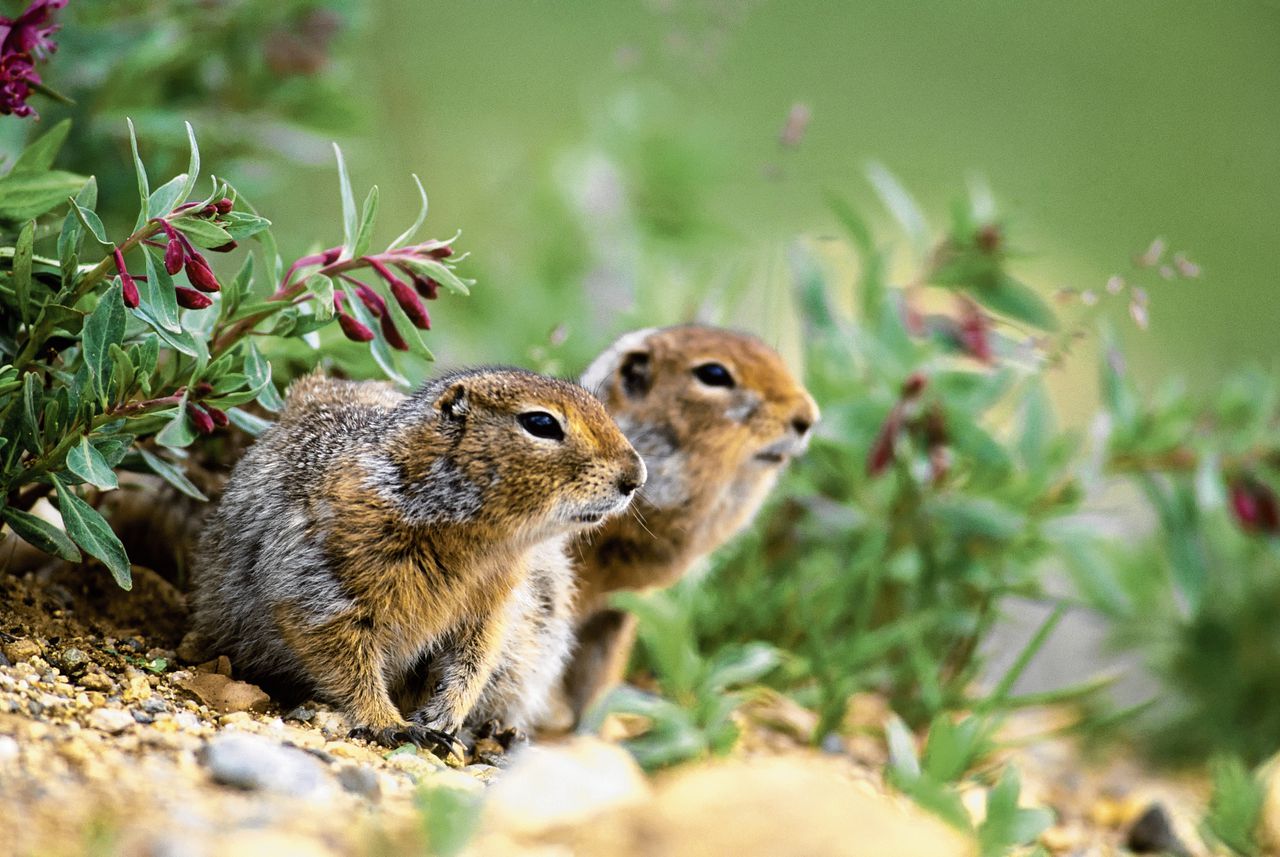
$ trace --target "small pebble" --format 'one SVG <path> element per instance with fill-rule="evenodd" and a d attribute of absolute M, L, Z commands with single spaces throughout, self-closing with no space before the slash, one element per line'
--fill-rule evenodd
<path fill-rule="evenodd" d="M 280 745 L 260 736 L 243 733 L 224 733 L 209 741 L 199 755 L 201 763 L 207 768 L 215 781 L 225 785 L 248 791 L 260 790 L 298 796 L 306 796 L 325 791 L 329 781 L 324 766 L 305 752 Z"/>
<path fill-rule="evenodd" d="M 100 708 L 95 710 L 89 715 L 88 722 L 91 727 L 112 734 L 120 732 L 129 727 L 136 721 L 129 712 L 120 709 Z"/>
<path fill-rule="evenodd" d="M 90 662 L 88 655 L 83 650 L 73 647 L 65 650 L 60 660 L 61 665 L 68 675 L 73 677 L 84 673 Z"/>
<path fill-rule="evenodd" d="M 298 706 L 285 715 L 285 720 L 292 720 L 300 722 L 310 722 L 315 716 L 315 711 L 311 709 L 302 706 Z"/>
<path fill-rule="evenodd" d="M 1148 807 L 1132 826 L 1127 837 L 1126 846 L 1135 853 L 1162 853 L 1180 857 L 1189 857 L 1189 852 L 1176 835 L 1166 811 L 1161 804 L 1155 803 Z"/>
<path fill-rule="evenodd" d="M 368 768 L 355 765 L 345 765 L 337 771 L 337 778 L 339 783 L 346 791 L 377 801 L 381 796 L 381 790 L 376 773 Z"/>
<path fill-rule="evenodd" d="M 151 696 L 141 702 L 140 706 L 142 710 L 150 714 L 156 714 L 164 712 L 168 710 L 168 705 L 163 698 L 156 696 Z"/>
<path fill-rule="evenodd" d="M 5 657 L 12 662 L 26 661 L 41 654 L 41 647 L 36 641 L 29 638 L 19 638 L 5 645 L 2 650 Z"/>
<path fill-rule="evenodd" d="M 131 712 L 132 716 L 137 723 L 146 724 L 153 723 L 155 719 L 153 715 L 143 710 L 137 709 L 133 709 Z"/>

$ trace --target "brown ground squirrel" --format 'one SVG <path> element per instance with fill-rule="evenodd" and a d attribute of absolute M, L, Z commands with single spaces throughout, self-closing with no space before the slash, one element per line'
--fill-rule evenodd
<path fill-rule="evenodd" d="M 753 336 L 710 326 L 685 325 L 625 334 L 596 359 L 581 378 L 582 385 L 596 393 L 647 464 L 649 480 L 629 512 L 577 537 L 571 547 L 578 573 L 577 648 L 565 675 L 566 698 L 576 718 L 607 687 L 620 680 L 634 642 L 634 618 L 607 606 L 607 596 L 614 591 L 663 587 L 675 582 L 697 561 L 724 543 L 751 520 L 787 462 L 806 448 L 809 434 L 820 415 L 813 399 L 792 375 L 777 352 Z"/>
<path fill-rule="evenodd" d="M 526 577 L 531 559 L 546 566 L 545 546 L 622 511 L 645 480 L 645 465 L 598 401 L 576 385 L 518 370 L 478 369 L 444 375 L 407 398 L 384 384 L 338 381 L 312 375 L 293 384 L 279 421 L 261 436 L 233 471 L 219 506 L 210 517 L 196 554 L 192 648 L 230 655 L 237 670 L 270 686 L 309 691 L 344 706 L 361 734 L 392 745 L 407 741 L 441 749 L 475 706 L 506 638 L 513 591 L 535 599 L 542 596 Z M 429 692 L 404 717 L 393 700 L 411 698 L 425 681 Z"/>

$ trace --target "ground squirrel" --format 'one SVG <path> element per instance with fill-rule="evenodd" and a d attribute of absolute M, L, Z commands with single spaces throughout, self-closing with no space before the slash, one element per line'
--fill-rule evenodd
<path fill-rule="evenodd" d="M 649 480 L 628 514 L 611 519 L 598 530 L 578 536 L 570 548 L 578 570 L 577 648 L 565 676 L 566 698 L 576 718 L 608 686 L 620 680 L 634 641 L 634 618 L 607 606 L 607 596 L 614 591 L 662 587 L 677 581 L 693 563 L 724 543 L 752 519 L 786 463 L 804 450 L 819 415 L 815 401 L 790 373 L 778 353 L 753 336 L 714 327 L 685 325 L 627 333 L 600 355 L 581 377 L 582 385 L 596 393 L 647 464 Z"/>
<path fill-rule="evenodd" d="M 385 384 L 336 381 L 313 375 L 294 383 L 279 421 L 263 435 L 234 469 L 217 510 L 211 515 L 195 556 L 194 632 L 187 648 L 229 654 L 236 668 L 257 681 L 309 691 L 344 706 L 359 734 L 394 745 L 408 740 L 435 749 L 448 746 L 479 697 L 506 639 L 514 592 L 535 600 L 543 596 L 526 578 L 531 559 L 546 567 L 548 546 L 623 510 L 645 479 L 645 465 L 597 400 L 576 385 L 517 370 L 481 369 L 446 374 L 407 398 Z M 422 697 L 402 715 L 394 701 Z"/>

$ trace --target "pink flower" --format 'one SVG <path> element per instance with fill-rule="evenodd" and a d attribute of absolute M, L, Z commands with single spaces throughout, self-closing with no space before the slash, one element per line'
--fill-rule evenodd
<path fill-rule="evenodd" d="M 60 26 L 50 23 L 51 14 L 66 5 L 66 0 L 36 0 L 16 18 L 0 17 L 0 115 L 35 116 L 35 110 L 26 103 L 34 86 L 43 82 L 34 67 L 36 61 L 45 61 L 57 48 L 51 37 Z"/>

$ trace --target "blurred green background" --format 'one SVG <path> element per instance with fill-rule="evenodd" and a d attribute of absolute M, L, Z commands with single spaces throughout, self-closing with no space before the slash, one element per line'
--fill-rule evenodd
<path fill-rule="evenodd" d="M 387 0 L 367 5 L 356 70 L 368 113 L 362 126 L 340 135 L 357 183 L 382 185 L 385 230 L 411 217 L 416 200 L 404 176 L 417 171 L 431 194 L 434 231 L 461 227 L 481 280 L 474 299 L 441 305 L 432 344 L 442 361 L 522 359 L 531 340 L 568 321 L 568 355 L 587 355 L 628 322 L 668 321 L 688 314 L 715 275 L 749 289 L 729 317 L 786 345 L 781 247 L 792 235 L 833 230 L 822 194 L 831 189 L 875 211 L 863 171 L 869 158 L 881 161 L 904 181 L 939 225 L 969 175 L 985 176 L 1021 239 L 1033 250 L 1021 269 L 1039 287 L 1098 288 L 1158 235 L 1203 266 L 1203 279 L 1168 283 L 1150 276 L 1152 329 L 1145 335 L 1122 324 L 1139 377 L 1183 373 L 1195 387 L 1210 387 L 1227 366 L 1254 361 L 1273 367 L 1279 323 L 1275 288 L 1280 184 L 1280 7 L 1273 3 L 1131 2 L 1022 3 L 818 2 L 555 2 L 440 4 Z M 268 209 L 298 211 L 284 202 L 304 196 L 322 224 L 338 222 L 337 188 L 328 167 L 300 171 Z M 584 281 L 605 306 L 581 317 L 543 299 L 548 288 L 573 298 Z M 813 120 L 795 148 L 781 147 L 778 137 L 795 102 L 809 107 Z M 660 240 L 635 247 L 617 222 L 634 216 Z M 306 242 L 311 222 L 277 224 L 288 245 Z M 689 261 L 689 282 L 673 275 L 663 257 L 668 251 Z M 591 214 L 592 183 L 621 197 Z M 645 296 L 642 310 L 614 321 L 613 312 Z M 548 194 L 563 208 L 563 222 L 547 222 Z M 1058 392 L 1072 395 L 1070 373 Z"/>

